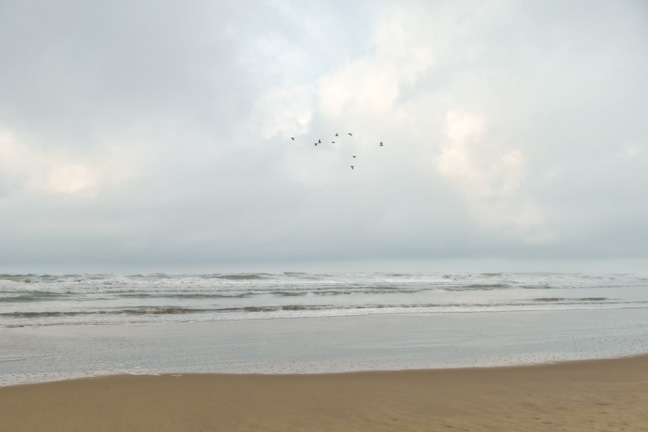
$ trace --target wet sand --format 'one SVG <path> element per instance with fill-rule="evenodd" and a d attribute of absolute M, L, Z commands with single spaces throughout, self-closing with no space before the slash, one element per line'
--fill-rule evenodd
<path fill-rule="evenodd" d="M 0 388 L 0 431 L 193 431 L 553 431 L 648 431 L 648 355 L 631 358 L 567 362 L 552 365 L 383 372 L 363 372 L 313 375 L 224 375 L 212 374 L 145 376 L 114 376 Z"/>

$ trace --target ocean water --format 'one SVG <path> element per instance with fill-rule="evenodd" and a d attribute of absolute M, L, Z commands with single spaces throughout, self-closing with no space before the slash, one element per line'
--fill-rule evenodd
<path fill-rule="evenodd" d="M 371 273 L 322 274 L 294 273 L 259 273 L 247 274 L 177 275 L 0 275 L 0 386 L 107 374 L 210 373 L 309 373 L 511 365 L 648 354 L 648 278 L 640 275 L 534 274 L 491 273 L 487 274 L 405 274 Z"/>
<path fill-rule="evenodd" d="M 511 274 L 507 273 L 455 274 L 400 274 L 378 273 L 314 274 L 306 273 L 252 273 L 244 274 L 171 275 L 167 274 L 127 275 L 0 275 L 0 327 L 48 326 L 53 325 L 113 325 L 145 323 L 196 322 L 234 320 L 401 314 L 479 313 L 498 312 L 632 308 L 648 308 L 648 277 L 629 274 L 604 275 L 568 274 Z"/>

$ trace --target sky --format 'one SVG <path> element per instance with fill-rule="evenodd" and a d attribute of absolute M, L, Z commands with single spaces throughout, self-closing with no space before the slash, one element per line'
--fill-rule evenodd
<path fill-rule="evenodd" d="M 648 266 L 648 4 L 640 0 L 603 1 L 423 0 L 290 1 L 68 0 L 0 0 L 0 272 L 209 272 L 236 271 L 640 271 Z"/>

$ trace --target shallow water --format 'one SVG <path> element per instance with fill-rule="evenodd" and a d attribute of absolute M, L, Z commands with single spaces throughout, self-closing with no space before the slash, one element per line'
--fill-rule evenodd
<path fill-rule="evenodd" d="M 366 370 L 389 370 L 505 365 L 616 357 L 648 353 L 648 308 L 567 310 L 510 312 L 376 315 L 364 316 L 146 324 L 49 326 L 0 329 L 0 386 L 120 373 L 139 374 L 204 372 L 211 373 L 312 373 Z"/>

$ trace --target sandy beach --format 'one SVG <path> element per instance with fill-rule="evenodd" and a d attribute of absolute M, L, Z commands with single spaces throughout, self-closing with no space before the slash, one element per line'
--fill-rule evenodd
<path fill-rule="evenodd" d="M 631 358 L 567 362 L 557 364 L 511 367 L 299 375 L 232 375 L 204 374 L 148 376 L 114 376 L 0 388 L 0 431 L 7 431 L 319 431 L 449 430 L 464 431 L 648 431 L 648 355 Z"/>

